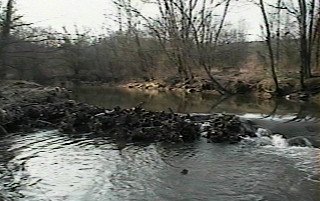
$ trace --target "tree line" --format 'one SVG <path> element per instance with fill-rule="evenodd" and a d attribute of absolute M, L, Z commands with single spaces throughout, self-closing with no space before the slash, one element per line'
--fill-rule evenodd
<path fill-rule="evenodd" d="M 80 31 L 76 25 L 71 31 L 64 27 L 61 32 L 48 28 L 37 27 L 33 24 L 24 22 L 22 16 L 17 15 L 16 8 L 14 0 L 2 1 L 0 15 L 0 79 L 29 79 L 39 81 L 45 81 L 49 79 L 64 79 L 92 81 L 115 82 L 133 79 L 141 79 L 148 80 L 156 78 L 166 78 L 174 76 L 182 82 L 193 82 L 197 76 L 207 77 L 221 94 L 226 94 L 230 93 L 217 78 L 217 71 L 238 71 L 247 66 L 253 59 L 256 65 L 264 65 L 266 72 L 273 79 L 277 94 L 283 93 L 279 84 L 279 75 L 284 74 L 288 71 L 297 72 L 300 81 L 301 89 L 305 89 L 305 80 L 314 76 L 314 71 L 319 70 L 320 56 L 320 13 L 319 2 L 315 0 L 247 0 L 246 2 L 260 9 L 261 13 L 261 41 L 249 42 L 245 24 L 229 22 L 228 17 L 234 11 L 241 1 L 227 0 L 216 1 L 208 0 L 140 0 L 140 4 L 150 4 L 155 10 L 156 15 L 152 16 L 136 6 L 131 0 L 121 0 L 113 1 L 113 6 L 117 11 L 112 18 L 105 19 L 114 21 L 116 28 L 102 32 L 99 36 L 91 34 L 90 30 Z"/>

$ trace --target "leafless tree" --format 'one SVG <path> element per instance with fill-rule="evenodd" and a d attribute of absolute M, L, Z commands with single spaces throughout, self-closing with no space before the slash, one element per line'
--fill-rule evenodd
<path fill-rule="evenodd" d="M 275 86 L 275 93 L 280 95 L 281 91 L 280 90 L 278 79 L 276 71 L 276 60 L 274 50 L 272 43 L 273 43 L 272 40 L 271 25 L 269 19 L 264 0 L 260 0 L 256 3 L 260 8 L 263 19 L 263 27 L 265 30 L 265 41 L 268 49 L 268 53 L 270 65 L 270 69 L 272 74 L 272 78 L 274 82 Z"/>
<path fill-rule="evenodd" d="M 298 35 L 299 41 L 300 59 L 301 63 L 300 68 L 300 74 L 301 86 L 303 90 L 305 88 L 304 79 L 312 77 L 312 62 L 314 53 L 316 48 L 314 47 L 316 38 L 317 24 L 318 19 L 319 15 L 319 2 L 315 0 L 298 0 L 296 1 L 284 1 L 282 6 L 278 9 L 285 9 L 288 13 L 290 15 L 296 18 L 299 29 Z"/>
<path fill-rule="evenodd" d="M 194 77 L 194 68 L 198 66 L 203 68 L 218 91 L 222 94 L 230 93 L 213 77 L 212 70 L 215 64 L 215 58 L 217 49 L 220 44 L 220 37 L 225 24 L 227 14 L 229 10 L 231 0 L 225 0 L 220 2 L 216 2 L 205 0 L 190 0 L 186 1 L 182 0 L 156 0 L 152 2 L 157 6 L 159 14 L 159 18 L 153 18 L 146 15 L 140 11 L 132 7 L 131 8 L 132 11 L 143 20 L 144 26 L 149 29 L 159 42 L 160 46 L 173 64 L 177 67 L 177 71 L 180 76 L 181 80 L 186 80 L 192 82 Z M 219 18 L 216 16 L 220 13 L 215 10 L 219 7 L 223 8 Z"/>

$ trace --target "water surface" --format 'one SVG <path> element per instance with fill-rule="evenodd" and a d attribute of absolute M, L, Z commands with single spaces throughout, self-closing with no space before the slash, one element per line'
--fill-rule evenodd
<path fill-rule="evenodd" d="M 182 144 L 161 143 L 132 145 L 123 146 L 120 142 L 115 142 L 104 136 L 99 136 L 91 134 L 75 135 L 66 135 L 54 130 L 25 134 L 14 134 L 0 139 L 0 200 L 42 201 L 55 200 L 85 201 L 98 200 L 105 201 L 132 200 L 181 201 L 204 200 L 227 201 L 318 201 L 320 197 L 320 149 L 308 147 L 300 147 L 288 146 L 285 139 L 277 135 L 269 139 L 248 139 L 238 145 L 220 144 L 211 144 L 202 139 L 194 143 Z M 319 123 L 317 119 L 319 112 L 310 104 L 305 103 L 297 104 L 288 102 L 278 103 L 272 102 L 266 103 L 239 97 L 222 101 L 217 97 L 201 95 L 153 94 L 146 94 L 142 92 L 130 92 L 114 89 L 92 88 L 84 88 L 76 91 L 75 96 L 78 100 L 111 108 L 117 105 L 124 107 L 132 107 L 144 100 L 146 108 L 159 111 L 165 110 L 169 107 L 178 112 L 194 112 L 199 113 L 228 112 L 242 115 L 268 127 L 288 135 L 314 136 L 319 139 Z M 188 169 L 188 174 L 180 174 L 183 169 Z"/>
<path fill-rule="evenodd" d="M 28 201 L 51 200 L 72 200 L 76 201 L 105 200 L 238 200 L 307 201 L 318 201 L 320 194 L 320 182 L 319 177 L 320 163 L 318 158 L 320 150 L 312 148 L 265 146 L 258 146 L 250 144 L 230 145 L 209 144 L 201 140 L 195 143 L 178 145 L 168 144 L 160 144 L 128 146 L 119 152 L 118 145 L 101 136 L 90 136 L 74 137 L 61 134 L 56 131 L 47 131 L 26 135 L 15 135 L 5 139 L 1 139 L 0 148 L 1 156 L 5 156 L 0 163 L 1 176 L 0 187 L 4 200 L 24 200 Z M 185 175 L 180 174 L 183 169 L 188 169 L 189 173 Z"/>
<path fill-rule="evenodd" d="M 91 87 L 81 87 L 73 89 L 73 97 L 77 100 L 86 102 L 92 104 L 106 107 L 111 109 L 116 106 L 120 106 L 126 108 L 131 108 L 136 106 L 143 102 L 143 107 L 150 110 L 159 111 L 167 111 L 170 107 L 174 112 L 185 113 L 195 112 L 198 113 L 206 113 L 223 112 L 239 114 L 263 114 L 264 116 L 285 115 L 295 115 L 300 118 L 305 118 L 320 117 L 320 106 L 314 103 L 302 102 L 292 102 L 284 99 L 274 100 L 263 100 L 245 95 L 239 96 L 233 96 L 229 98 L 225 98 L 211 94 L 166 92 L 160 92 L 156 90 L 143 91 L 126 89 L 125 88 Z"/>

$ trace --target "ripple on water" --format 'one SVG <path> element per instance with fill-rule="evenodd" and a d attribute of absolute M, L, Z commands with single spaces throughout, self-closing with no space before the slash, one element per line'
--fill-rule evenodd
<path fill-rule="evenodd" d="M 61 134 L 56 131 L 50 131 L 31 134 L 27 136 L 13 136 L 0 142 L 0 152 L 7 156 L 0 161 L 1 178 L 0 185 L 4 190 L 0 191 L 5 197 L 10 198 L 30 201 L 49 200 L 197 200 L 294 200 L 313 200 L 306 197 L 316 198 L 319 192 L 311 181 L 306 184 L 305 178 L 309 173 L 314 180 L 315 170 L 319 170 L 319 162 L 317 156 L 319 150 L 309 148 L 264 146 L 219 145 L 209 144 L 204 141 L 188 144 L 167 144 L 163 143 L 137 146 L 128 146 L 119 151 L 117 145 L 104 138 L 90 135 L 74 137 Z M 189 174 L 181 175 L 182 169 L 187 169 Z"/>
<path fill-rule="evenodd" d="M 291 146 L 288 144 L 287 139 L 283 138 L 283 135 L 276 134 L 269 137 L 267 136 L 260 136 L 257 138 L 247 138 L 242 142 L 242 146 L 247 147 L 258 147 L 258 153 L 279 156 L 284 158 L 292 162 L 294 167 L 306 173 L 307 177 L 305 178 L 311 179 L 315 181 L 319 181 L 320 163 L 320 149 L 309 146 L 310 147 Z"/>
<path fill-rule="evenodd" d="M 308 179 L 311 179 L 315 181 L 320 182 L 319 178 L 320 168 L 320 149 L 316 148 L 304 147 L 288 147 L 280 149 L 279 148 L 271 147 L 264 147 L 263 151 L 284 157 L 287 159 L 292 160 L 294 163 L 294 167 L 306 173 Z"/>

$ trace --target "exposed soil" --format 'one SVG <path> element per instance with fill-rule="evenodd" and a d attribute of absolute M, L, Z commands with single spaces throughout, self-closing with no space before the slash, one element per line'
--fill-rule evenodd
<path fill-rule="evenodd" d="M 274 82 L 271 78 L 267 78 L 251 76 L 248 76 L 244 73 L 232 73 L 227 76 L 220 74 L 215 76 L 225 89 L 226 89 L 232 94 L 252 94 L 262 99 L 270 99 L 276 97 Z M 219 95 L 216 87 L 210 80 L 197 77 L 191 81 L 190 80 L 182 81 L 177 77 L 173 77 L 162 80 L 134 81 L 119 85 L 122 87 L 130 89 L 147 90 L 172 91 L 180 91 L 188 93 L 211 93 Z M 312 98 L 320 95 L 320 78 L 313 78 L 306 80 L 306 90 L 301 91 L 298 78 L 280 78 L 279 83 L 282 93 L 282 97 L 293 101 L 310 100 L 317 101 L 317 98 Z"/>

